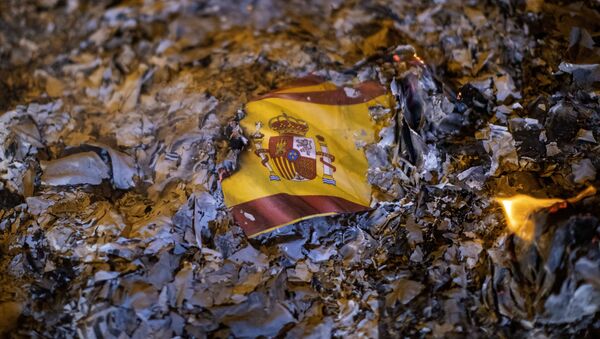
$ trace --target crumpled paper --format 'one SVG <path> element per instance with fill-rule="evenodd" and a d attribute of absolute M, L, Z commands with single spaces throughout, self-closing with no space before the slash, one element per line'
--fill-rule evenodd
<path fill-rule="evenodd" d="M 585 184 L 597 185 L 599 124 L 597 94 L 597 6 L 588 1 L 557 4 L 547 1 L 344 2 L 339 0 L 291 2 L 264 0 L 250 2 L 190 1 L 97 2 L 38 0 L 1 3 L 0 57 L 0 329 L 1 335 L 59 337 L 193 337 L 283 336 L 446 337 L 453 336 L 578 337 L 597 332 L 598 260 L 598 197 L 589 197 L 556 212 L 537 215 L 534 242 L 525 243 L 508 231 L 500 207 L 492 201 L 495 195 L 571 196 Z M 248 137 L 238 127 L 247 101 L 312 73 L 348 90 L 363 81 L 377 81 L 396 95 L 394 108 L 370 107 L 370 115 L 378 126 L 376 141 L 363 146 L 370 164 L 367 177 L 373 188 L 371 212 L 302 221 L 249 241 L 223 204 L 221 180 L 239 168 L 238 157 Z M 73 179 L 56 170 L 65 166 L 76 174 L 78 184 L 44 185 L 41 163 L 55 168 L 50 178 L 65 182 Z M 92 173 L 72 165 L 82 163 L 94 164 Z"/>

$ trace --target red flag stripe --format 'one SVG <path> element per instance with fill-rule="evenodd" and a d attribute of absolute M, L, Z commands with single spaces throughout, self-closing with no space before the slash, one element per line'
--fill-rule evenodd
<path fill-rule="evenodd" d="M 365 211 L 370 209 L 370 207 L 360 205 L 339 197 L 316 195 L 311 195 L 303 196 L 281 193 L 274 195 L 268 196 L 233 206 L 231 210 L 234 217 L 238 225 L 243 228 L 248 236 L 252 236 L 275 227 L 291 223 L 297 220 L 316 215 L 339 213 L 347 213 Z"/>

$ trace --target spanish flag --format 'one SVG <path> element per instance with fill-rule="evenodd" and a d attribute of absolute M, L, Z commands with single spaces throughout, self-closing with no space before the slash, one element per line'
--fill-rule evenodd
<path fill-rule="evenodd" d="M 368 166 L 362 146 L 375 141 L 375 125 L 369 114 L 369 107 L 378 105 L 390 107 L 390 99 L 383 86 L 375 82 L 365 82 L 352 87 L 341 88 L 315 77 L 308 77 L 297 81 L 292 85 L 257 98 L 246 105 L 247 116 L 240 122 L 251 145 L 240 157 L 240 169 L 222 182 L 226 205 L 230 207 L 237 224 L 251 237 L 311 217 L 363 211 L 370 208 L 371 189 L 366 177 Z"/>

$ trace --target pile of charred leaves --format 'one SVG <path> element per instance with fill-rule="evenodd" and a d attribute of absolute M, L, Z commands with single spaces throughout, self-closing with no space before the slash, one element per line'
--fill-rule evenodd
<path fill-rule="evenodd" d="M 573 196 L 588 185 L 598 186 L 600 163 L 600 47 L 598 3 L 542 0 L 436 1 L 217 1 L 148 1 L 10 0 L 0 2 L 0 333 L 16 337 L 241 337 L 448 336 L 472 333 L 482 336 L 592 336 L 600 330 L 600 198 L 592 196 L 559 209 L 542 210 L 534 215 L 535 233 L 530 242 L 511 233 L 496 198 L 523 193 L 536 198 Z M 378 79 L 397 98 L 394 110 L 372 107 L 372 118 L 383 126 L 378 143 L 363 146 L 370 165 L 368 180 L 374 187 L 372 212 L 312 219 L 249 240 L 233 222 L 223 202 L 218 173 L 234 170 L 241 143 L 227 132 L 243 115 L 243 105 L 249 99 L 307 74 L 316 74 L 342 86 Z"/>

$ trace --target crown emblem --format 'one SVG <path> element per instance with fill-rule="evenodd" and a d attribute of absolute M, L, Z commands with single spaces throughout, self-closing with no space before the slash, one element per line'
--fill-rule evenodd
<path fill-rule="evenodd" d="M 270 119 L 268 124 L 271 129 L 277 132 L 281 135 L 287 135 L 304 136 L 307 132 L 309 128 L 308 124 L 303 120 L 291 117 L 284 113 L 271 119 Z"/>
<path fill-rule="evenodd" d="M 333 164 L 335 157 L 329 153 L 328 145 L 322 136 L 316 135 L 316 141 L 312 138 L 305 136 L 309 129 L 308 123 L 301 119 L 289 116 L 284 112 L 280 115 L 269 119 L 268 126 L 280 136 L 270 136 L 268 140 L 268 147 L 263 149 L 263 140 L 265 136 L 260 130 L 262 124 L 259 120 L 256 124 L 256 130 L 252 137 L 255 148 L 255 153 L 261 160 L 261 164 L 269 170 L 269 181 L 280 181 L 282 177 L 287 180 L 298 182 L 312 180 L 317 177 L 317 165 L 319 160 L 322 164 L 322 180 L 324 184 L 337 185 L 333 175 L 337 168 Z"/>

